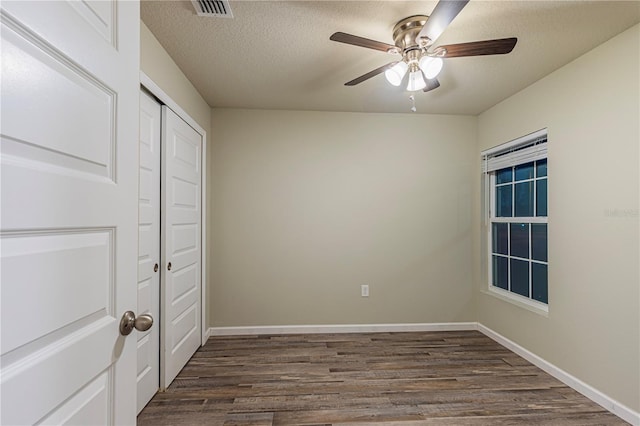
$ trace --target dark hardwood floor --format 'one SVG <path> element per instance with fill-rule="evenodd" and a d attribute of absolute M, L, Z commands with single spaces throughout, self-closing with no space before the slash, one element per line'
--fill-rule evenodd
<path fill-rule="evenodd" d="M 138 417 L 138 425 L 349 425 L 406 426 L 429 425 L 627 425 L 617 417 L 479 332 L 464 332 L 437 332 L 285 335 L 241 337 L 214 337 L 196 353 L 166 392 L 157 394 Z"/>

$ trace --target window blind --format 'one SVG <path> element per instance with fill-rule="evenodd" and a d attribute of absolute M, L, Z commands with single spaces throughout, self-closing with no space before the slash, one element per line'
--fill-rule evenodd
<path fill-rule="evenodd" d="M 542 159 L 547 158 L 547 131 L 544 129 L 539 131 L 483 152 L 482 153 L 482 169 L 483 173 L 487 173 L 509 167 Z"/>

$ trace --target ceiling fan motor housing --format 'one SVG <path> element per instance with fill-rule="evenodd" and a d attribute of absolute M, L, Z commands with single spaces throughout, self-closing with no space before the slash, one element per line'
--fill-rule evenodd
<path fill-rule="evenodd" d="M 416 39 L 418 35 L 428 20 L 429 16 L 425 15 L 414 15 L 403 19 L 396 24 L 393 29 L 393 37 L 395 45 L 399 48 L 399 53 L 403 54 L 405 50 L 414 48 L 415 50 L 425 46 L 421 46 Z"/>

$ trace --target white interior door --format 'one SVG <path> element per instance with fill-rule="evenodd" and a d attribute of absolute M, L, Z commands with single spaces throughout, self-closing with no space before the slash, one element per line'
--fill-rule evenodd
<path fill-rule="evenodd" d="M 198 133 L 166 106 L 162 106 L 163 135 L 162 174 L 163 189 L 162 212 L 163 283 L 162 302 L 162 328 L 161 387 L 166 388 L 201 344 L 201 185 L 202 137 Z"/>
<path fill-rule="evenodd" d="M 119 335 L 119 322 L 125 310 L 136 310 L 136 283 L 138 158 L 139 35 L 139 5 L 135 2 L 2 1 L 1 8 L 1 114 L 0 171 L 1 199 L 0 246 L 1 257 L 0 358 L 1 425 L 43 424 L 135 424 L 136 338 Z"/>
<path fill-rule="evenodd" d="M 160 258 L 160 164 L 161 138 L 161 105 L 147 93 L 140 91 L 140 121 L 139 222 L 138 267 L 138 296 L 137 313 L 150 313 L 154 319 L 160 319 L 159 311 L 160 303 L 160 274 L 159 270 Z M 138 333 L 137 352 L 137 412 L 139 413 L 159 389 L 159 379 L 160 375 L 159 364 L 160 351 L 159 340 L 159 326 L 155 326 L 145 332 Z"/>

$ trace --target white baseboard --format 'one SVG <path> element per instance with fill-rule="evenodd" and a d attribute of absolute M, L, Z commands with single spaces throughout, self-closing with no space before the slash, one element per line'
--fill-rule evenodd
<path fill-rule="evenodd" d="M 207 336 L 253 335 L 278 334 L 308 334 L 331 333 L 357 333 L 380 332 L 401 332 L 424 331 L 460 331 L 477 330 L 477 322 L 455 322 L 453 323 L 417 323 L 395 324 L 364 324 L 342 325 L 300 325 L 278 326 L 214 327 L 210 327 L 207 331 Z"/>
<path fill-rule="evenodd" d="M 640 413 L 637 412 L 606 395 L 598 390 L 565 371 L 536 355 L 523 347 L 485 326 L 478 323 L 477 330 L 489 337 L 538 367 L 549 374 L 585 396 L 612 413 L 635 426 L 640 426 Z"/>
<path fill-rule="evenodd" d="M 212 334 L 212 328 L 209 328 L 204 331 L 202 345 L 203 347 L 205 343 L 206 345 L 206 342 Z"/>

